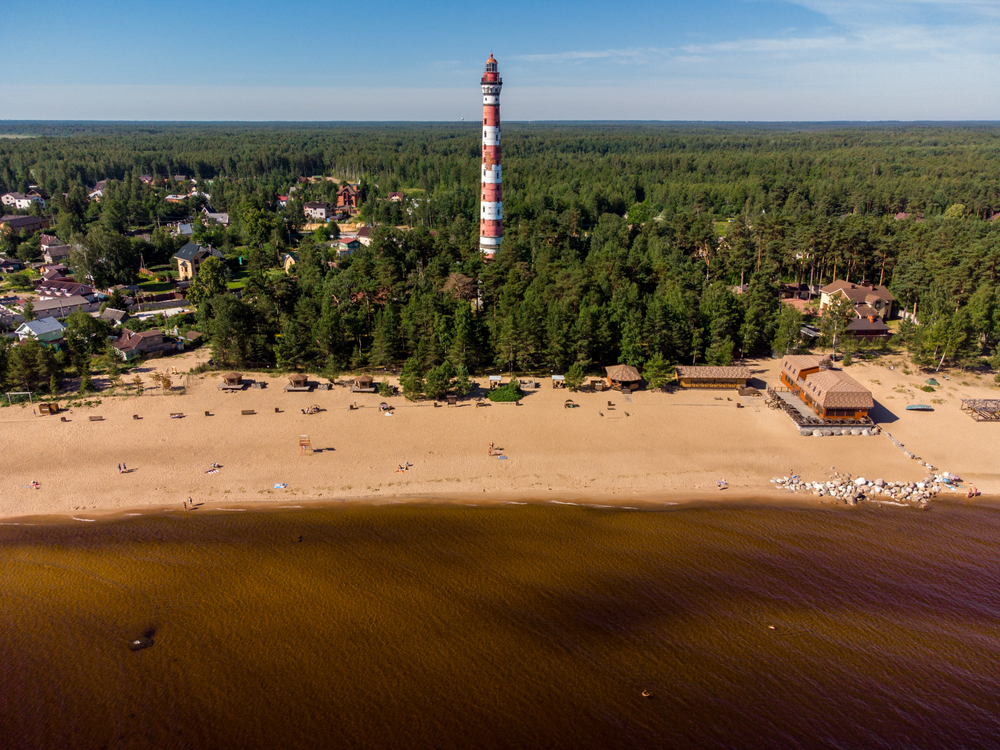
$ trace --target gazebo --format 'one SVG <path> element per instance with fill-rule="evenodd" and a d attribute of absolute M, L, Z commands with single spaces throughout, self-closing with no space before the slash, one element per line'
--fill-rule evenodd
<path fill-rule="evenodd" d="M 240 373 L 234 372 L 231 372 L 223 374 L 223 384 L 219 386 L 220 389 L 225 390 L 241 390 L 244 388 L 245 384 Z"/>
<path fill-rule="evenodd" d="M 295 373 L 289 376 L 289 384 L 285 387 L 285 391 L 310 391 L 310 386 L 307 375 L 300 373 Z"/>
<path fill-rule="evenodd" d="M 612 388 L 629 389 L 635 388 L 641 380 L 641 376 L 636 368 L 625 364 L 620 364 L 606 368 L 607 379 Z"/>

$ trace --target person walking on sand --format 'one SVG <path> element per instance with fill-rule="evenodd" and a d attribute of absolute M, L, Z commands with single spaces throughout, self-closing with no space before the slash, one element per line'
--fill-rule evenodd
<path fill-rule="evenodd" d="M 118 473 L 121 474 L 122 472 L 122 465 L 120 462 L 118 465 Z"/>

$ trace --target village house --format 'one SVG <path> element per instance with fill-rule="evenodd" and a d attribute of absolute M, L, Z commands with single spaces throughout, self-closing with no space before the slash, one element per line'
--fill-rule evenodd
<path fill-rule="evenodd" d="M 292 267 L 296 264 L 297 260 L 297 255 L 292 253 L 287 253 L 282 256 L 282 265 L 284 270 L 286 274 L 290 274 Z"/>
<path fill-rule="evenodd" d="M 884 319 L 891 319 L 892 305 L 895 301 L 894 297 L 885 286 L 874 285 L 867 282 L 856 284 L 841 280 L 837 280 L 820 289 L 820 311 L 822 312 L 830 303 L 839 298 L 846 299 L 854 305 L 858 317 L 878 317 Z"/>
<path fill-rule="evenodd" d="M 45 208 L 45 202 L 39 194 L 26 194 L 11 192 L 0 196 L 0 202 L 5 206 L 21 210 L 26 210 L 30 208 L 33 203 L 38 203 Z"/>
<path fill-rule="evenodd" d="M 277 205 L 280 209 L 286 207 L 288 199 L 288 195 L 277 195 Z"/>
<path fill-rule="evenodd" d="M 195 279 L 205 259 L 212 256 L 222 259 L 222 254 L 209 246 L 205 247 L 190 242 L 185 245 L 173 256 L 177 263 L 179 278 L 182 281 Z"/>
<path fill-rule="evenodd" d="M 335 207 L 330 203 L 323 201 L 311 201 L 304 204 L 304 212 L 307 217 L 320 221 L 327 221 L 333 218 L 336 212 Z"/>
<path fill-rule="evenodd" d="M 230 223 L 230 218 L 228 213 L 220 212 L 211 212 L 206 207 L 202 207 L 202 213 L 205 215 L 203 220 L 206 225 L 217 224 L 227 228 Z"/>
<path fill-rule="evenodd" d="M 348 183 L 337 192 L 337 206 L 350 209 L 356 209 L 360 198 L 358 188 Z"/>
<path fill-rule="evenodd" d="M 388 195 L 388 200 L 391 202 L 402 202 L 404 199 L 404 194 L 401 192 L 389 192 Z"/>
<path fill-rule="evenodd" d="M 128 321 L 130 317 L 126 311 L 108 307 L 98 314 L 98 319 L 103 320 L 109 323 L 114 327 L 122 325 Z"/>
<path fill-rule="evenodd" d="M 138 333 L 123 327 L 120 337 L 112 342 L 112 346 L 119 355 L 126 361 L 142 356 L 159 357 L 165 352 L 176 350 L 177 346 L 173 340 L 167 338 L 160 330 L 151 330 Z"/>
<path fill-rule="evenodd" d="M 152 175 L 145 174 L 139 176 L 139 179 L 142 184 L 151 185 L 154 183 L 155 179 Z"/>
<path fill-rule="evenodd" d="M 359 228 L 357 232 L 357 239 L 359 243 L 365 246 L 370 246 L 373 240 L 373 227 L 365 226 Z"/>
<path fill-rule="evenodd" d="M 782 383 L 820 417 L 827 419 L 865 419 L 874 405 L 871 392 L 841 370 L 828 369 L 826 358 L 816 355 L 790 355 L 783 358 L 780 378 Z"/>
<path fill-rule="evenodd" d="M 31 216 L 10 215 L 5 215 L 0 218 L 0 231 L 7 232 L 11 231 L 19 233 L 26 230 L 32 232 L 43 230 L 49 227 L 49 221 L 38 217 Z"/>
<path fill-rule="evenodd" d="M 94 294 L 94 288 L 88 285 L 64 278 L 51 278 L 43 280 L 36 289 L 39 299 L 44 300 L 77 296 L 88 298 L 92 298 Z"/>
<path fill-rule="evenodd" d="M 172 203 L 176 204 L 181 203 L 186 200 L 188 196 L 183 194 L 171 194 L 166 196 L 164 200 L 169 203 Z"/>
<path fill-rule="evenodd" d="M 62 297 L 40 300 L 32 303 L 35 315 L 39 318 L 50 317 L 65 317 L 79 310 L 86 312 L 92 312 L 98 309 L 99 304 L 79 295 L 75 295 L 68 297 Z"/>
<path fill-rule="evenodd" d="M 15 258 L 13 259 L 0 256 L 0 273 L 11 273 L 19 271 L 24 267 L 22 262 Z"/>
<path fill-rule="evenodd" d="M 23 322 L 15 331 L 19 341 L 31 338 L 44 343 L 54 343 L 59 341 L 63 338 L 65 327 L 54 316 Z"/>
<path fill-rule="evenodd" d="M 343 237 L 337 241 L 336 246 L 338 253 L 338 257 L 346 257 L 352 254 L 361 247 L 361 243 L 357 238 L 351 237 Z"/>

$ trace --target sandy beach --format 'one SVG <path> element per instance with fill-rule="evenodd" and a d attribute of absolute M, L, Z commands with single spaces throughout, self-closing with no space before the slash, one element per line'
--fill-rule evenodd
<path fill-rule="evenodd" d="M 84 517 L 142 507 L 181 507 L 190 497 L 203 508 L 265 503 L 287 505 L 314 500 L 375 502 L 441 499 L 488 503 L 530 499 L 629 505 L 747 497 L 816 501 L 775 491 L 769 479 L 794 473 L 808 480 L 826 480 L 833 468 L 859 476 L 911 481 L 925 477 L 928 469 L 905 456 L 886 436 L 802 437 L 783 411 L 767 409 L 762 398 L 741 397 L 729 391 L 679 390 L 673 393 L 638 391 L 628 400 L 620 393 L 569 393 L 544 380 L 517 405 L 501 403 L 478 409 L 470 398 L 452 407 L 351 392 L 347 387 L 304 393 L 285 393 L 286 378 L 254 374 L 247 377 L 267 381 L 267 388 L 221 393 L 219 373 L 187 376 L 184 394 L 162 394 L 155 388 L 140 396 L 91 396 L 99 405 L 72 408 L 58 416 L 35 416 L 31 406 L 0 410 L 0 449 L 4 458 L 0 514 L 4 519 L 62 513 Z M 874 391 L 876 422 L 921 459 L 973 482 L 984 494 L 1000 494 L 995 445 L 1000 424 L 978 423 L 960 411 L 960 399 L 997 397 L 991 378 L 963 373 L 936 373 L 941 385 L 934 394 L 917 390 L 928 374 L 904 374 L 901 358 L 887 358 L 878 364 L 854 364 L 847 372 Z M 141 374 L 148 386 L 153 369 L 185 371 L 207 357 L 205 351 L 149 362 Z M 751 363 L 757 385 L 778 383 L 778 359 Z M 315 453 L 299 455 L 300 435 L 308 435 Z M 934 412 L 905 412 L 909 403 L 934 404 Z M 383 400 L 395 406 L 391 417 L 377 408 Z M 321 406 L 319 414 L 302 414 L 311 404 Z M 564 409 L 565 399 L 572 398 L 581 408 Z M 505 458 L 488 455 L 491 441 Z M 722 478 L 730 485 L 725 493 L 716 489 Z M 207 474 L 214 462 L 222 468 Z"/>

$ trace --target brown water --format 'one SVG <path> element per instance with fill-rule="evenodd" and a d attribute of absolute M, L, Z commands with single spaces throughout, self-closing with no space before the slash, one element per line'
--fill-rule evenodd
<path fill-rule="evenodd" d="M 487 508 L 389 506 L 148 516 L 80 525 L 0 527 L 0 746 L 14 748 L 203 748 L 226 747 L 532 748 L 703 747 L 967 748 L 1000 746 L 1000 562 L 1000 509 L 937 505 L 928 513 L 899 508 L 799 509 L 768 507 L 681 507 L 662 513 L 540 505 Z M 154 645 L 133 653 L 126 643 L 147 633 Z"/>

